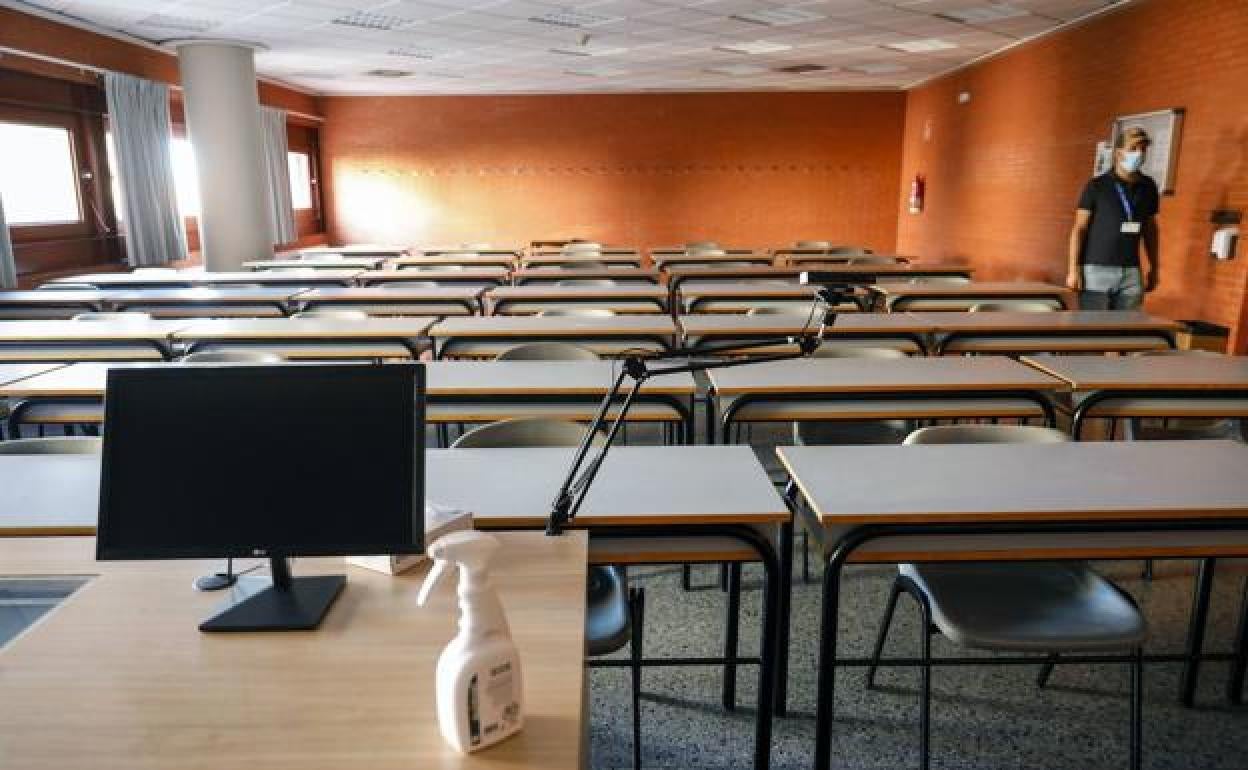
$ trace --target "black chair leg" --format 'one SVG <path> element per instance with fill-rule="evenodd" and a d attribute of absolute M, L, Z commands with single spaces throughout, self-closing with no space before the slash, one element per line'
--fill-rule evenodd
<path fill-rule="evenodd" d="M 872 664 L 868 667 L 866 677 L 866 686 L 869 690 L 875 687 L 875 677 L 880 659 L 902 587 L 900 581 L 895 579 L 892 584 L 884 613 L 873 649 L 872 658 Z"/>
<path fill-rule="evenodd" d="M 633 730 L 633 770 L 641 770 L 641 723 L 640 702 L 644 630 L 645 595 L 643 587 L 630 590 L 630 612 L 631 630 L 630 649 L 632 688 Z"/>
<path fill-rule="evenodd" d="M 681 582 L 682 590 L 687 592 L 691 590 L 692 587 L 691 582 L 691 565 L 689 564 L 682 565 L 681 578 Z"/>
<path fill-rule="evenodd" d="M 720 590 L 725 592 L 729 590 L 728 564 L 721 562 L 719 565 L 719 582 Z"/>
<path fill-rule="evenodd" d="M 1046 687 L 1059 656 L 1056 653 L 1051 655 L 1047 661 L 1043 663 L 1038 673 L 1036 683 L 1037 687 L 1042 689 Z"/>
<path fill-rule="evenodd" d="M 1180 702 L 1186 707 L 1192 707 L 1198 682 L 1200 663 L 1196 657 L 1202 652 L 1213 578 L 1216 567 L 1216 558 L 1206 558 L 1201 560 L 1194 587 L 1193 602 L 1186 646 L 1187 660 L 1182 671 L 1180 683 Z"/>
<path fill-rule="evenodd" d="M 1142 766 L 1142 731 L 1143 685 L 1143 649 L 1138 647 L 1134 652 L 1134 659 L 1131 665 L 1131 724 L 1129 754 L 1130 766 L 1131 770 L 1139 770 Z"/>
<path fill-rule="evenodd" d="M 920 753 L 922 770 L 930 770 L 930 717 L 931 695 L 931 636 L 932 620 L 930 607 L 924 599 L 916 595 L 921 610 L 921 623 L 919 631 L 921 638 L 921 659 L 923 664 L 920 669 L 921 677 L 920 687 L 921 691 L 920 718 Z"/>
<path fill-rule="evenodd" d="M 1248 578 L 1245 578 L 1240 604 L 1234 651 L 1235 656 L 1232 661 L 1230 676 L 1228 684 L 1228 697 L 1231 703 L 1238 705 L 1243 703 L 1243 688 L 1246 669 L 1248 669 Z"/>
<path fill-rule="evenodd" d="M 1154 576 L 1154 561 L 1150 559 L 1145 561 L 1144 569 L 1141 576 L 1144 581 L 1152 581 Z"/>
<path fill-rule="evenodd" d="M 728 583 L 727 612 L 724 657 L 729 661 L 725 664 L 722 699 L 725 710 L 735 711 L 736 677 L 736 666 L 735 659 L 738 654 L 739 627 L 741 584 L 741 563 L 733 563 L 727 566 Z"/>

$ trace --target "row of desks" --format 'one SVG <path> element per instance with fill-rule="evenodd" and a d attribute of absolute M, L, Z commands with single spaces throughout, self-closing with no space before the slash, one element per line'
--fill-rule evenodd
<path fill-rule="evenodd" d="M 0 321 L 0 360 L 77 360 L 90 357 L 93 344 L 101 360 L 168 358 L 171 345 L 221 342 L 288 343 L 376 343 L 388 346 L 372 357 L 404 356 L 418 352 L 416 342 L 432 338 L 437 356 L 490 356 L 521 342 L 544 340 L 574 341 L 608 355 L 634 349 L 662 351 L 679 342 L 694 346 L 729 340 L 753 340 L 796 335 L 813 330 L 800 315 L 691 315 L 676 319 L 658 314 L 603 317 L 549 316 L 432 317 L 411 316 L 358 319 L 275 318 L 115 321 Z M 823 333 L 829 341 L 867 340 L 920 352 L 980 352 L 1123 351 L 1171 347 L 1175 323 L 1137 312 L 1078 311 L 1067 313 L 855 313 L 840 315 Z M 333 351 L 313 351 L 300 356 L 307 357 L 360 357 L 359 352 L 334 356 Z M 78 356 L 66 358 L 60 346 L 78 346 Z M 32 348 L 51 345 L 45 355 Z M 119 353 L 118 345 L 135 346 Z"/>

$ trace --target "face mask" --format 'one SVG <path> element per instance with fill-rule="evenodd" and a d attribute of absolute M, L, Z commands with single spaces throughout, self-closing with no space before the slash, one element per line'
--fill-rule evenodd
<path fill-rule="evenodd" d="M 1122 169 L 1128 173 L 1133 173 L 1137 172 L 1142 168 L 1144 161 L 1144 152 L 1137 150 L 1125 152 L 1120 163 Z"/>

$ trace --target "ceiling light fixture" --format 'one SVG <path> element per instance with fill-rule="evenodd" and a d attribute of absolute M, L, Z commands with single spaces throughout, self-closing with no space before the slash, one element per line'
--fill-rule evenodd
<path fill-rule="evenodd" d="M 426 60 L 432 60 L 436 55 L 431 51 L 423 49 L 409 48 L 393 48 L 387 51 L 387 55 L 399 57 Z"/>
<path fill-rule="evenodd" d="M 757 41 L 726 43 L 715 47 L 715 50 L 734 53 L 755 55 L 780 52 L 789 50 L 793 47 L 787 44 L 756 40 Z"/>
<path fill-rule="evenodd" d="M 180 16 L 160 13 L 156 13 L 136 22 L 142 26 L 163 29 L 175 30 L 180 32 L 203 33 L 219 25 L 220 22 L 206 19 Z"/>
<path fill-rule="evenodd" d="M 886 49 L 908 53 L 921 53 L 948 50 L 958 48 L 957 44 L 938 39 L 918 39 L 886 44 L 881 47 Z"/>
<path fill-rule="evenodd" d="M 619 20 L 615 18 L 571 10 L 559 10 L 548 12 L 540 15 L 529 17 L 529 21 L 542 24 L 572 28 L 589 28 Z"/>
<path fill-rule="evenodd" d="M 357 11 L 331 19 L 332 24 L 376 31 L 388 31 L 414 23 L 413 19 L 364 11 Z"/>

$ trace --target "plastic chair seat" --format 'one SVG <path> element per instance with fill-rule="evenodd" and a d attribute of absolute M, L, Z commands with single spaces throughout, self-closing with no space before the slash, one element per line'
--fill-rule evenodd
<path fill-rule="evenodd" d="M 930 603 L 933 621 L 942 634 L 962 646 L 986 650 L 1025 652 L 1089 652 L 1132 648 L 1141 644 L 1147 635 L 1146 622 L 1131 599 L 1084 564 L 1028 562 L 1021 563 L 931 564 L 900 564 L 901 574 L 913 582 Z"/>
<path fill-rule="evenodd" d="M 588 655 L 595 657 L 612 653 L 624 647 L 630 641 L 631 627 L 626 580 L 621 568 L 596 566 L 590 568 L 588 574 L 585 626 L 586 648 Z"/>

